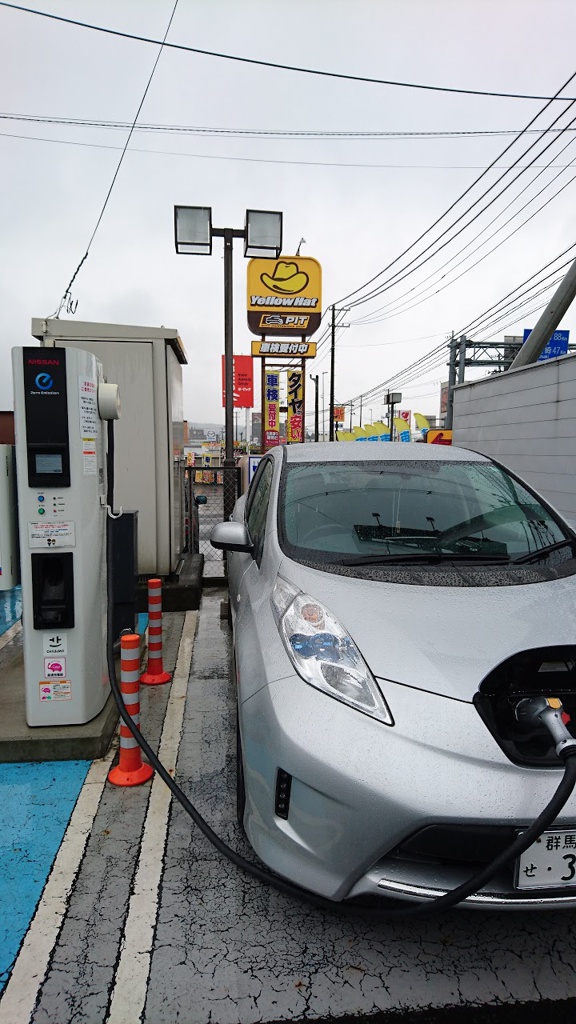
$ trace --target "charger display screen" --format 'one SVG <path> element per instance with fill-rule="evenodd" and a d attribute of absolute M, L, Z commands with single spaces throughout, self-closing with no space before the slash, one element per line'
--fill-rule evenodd
<path fill-rule="evenodd" d="M 63 471 L 63 462 L 62 455 L 57 453 L 41 453 L 43 454 L 36 453 L 35 458 L 35 469 L 37 474 L 42 475 L 61 475 Z"/>

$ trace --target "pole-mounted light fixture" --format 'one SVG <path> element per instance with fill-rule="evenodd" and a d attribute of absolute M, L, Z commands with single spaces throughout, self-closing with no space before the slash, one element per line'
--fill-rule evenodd
<path fill-rule="evenodd" d="M 212 209 L 208 207 L 174 206 L 174 229 L 176 252 L 180 254 L 211 255 L 213 237 L 224 238 L 224 352 L 225 374 L 225 441 L 224 476 L 224 518 L 228 518 L 232 511 L 236 493 L 234 449 L 233 382 L 233 311 L 232 288 L 232 247 L 234 238 L 243 238 L 245 243 L 244 253 L 245 257 L 263 257 L 278 258 L 282 248 L 282 213 L 274 211 L 246 210 L 244 229 L 216 228 L 212 226 Z"/>

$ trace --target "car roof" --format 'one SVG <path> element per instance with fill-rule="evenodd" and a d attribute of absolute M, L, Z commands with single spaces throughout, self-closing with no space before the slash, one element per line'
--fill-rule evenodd
<path fill-rule="evenodd" d="M 479 453 L 466 449 L 445 445 L 437 445 L 409 442 L 334 442 L 302 443 L 281 446 L 276 458 L 284 457 L 288 464 L 327 462 L 405 461 L 418 462 L 437 462 L 441 461 L 454 462 L 490 462 L 487 457 Z"/>

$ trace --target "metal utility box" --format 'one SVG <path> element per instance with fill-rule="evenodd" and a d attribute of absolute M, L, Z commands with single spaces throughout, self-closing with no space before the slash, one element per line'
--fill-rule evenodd
<path fill-rule="evenodd" d="M 14 448 L 7 444 L 0 444 L 0 591 L 10 590 L 19 583 L 18 535 L 17 526 L 17 509 L 14 467 Z"/>
<path fill-rule="evenodd" d="M 141 574 L 166 576 L 177 571 L 184 548 L 184 509 L 181 464 L 183 453 L 184 429 L 182 395 L 182 366 L 188 362 L 178 331 L 172 329 L 33 318 L 32 334 L 43 346 L 74 347 L 92 352 L 102 364 L 106 379 L 119 385 L 123 413 L 115 426 L 115 506 L 138 511 L 138 570 Z"/>

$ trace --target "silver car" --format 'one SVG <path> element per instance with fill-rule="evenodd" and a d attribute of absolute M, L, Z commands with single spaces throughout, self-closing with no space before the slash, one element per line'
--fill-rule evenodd
<path fill-rule="evenodd" d="M 576 721 L 576 536 L 566 521 L 529 487 L 489 458 L 468 450 L 423 444 L 336 443 L 277 446 L 263 457 L 247 494 L 238 499 L 231 520 L 213 528 L 212 545 L 226 550 L 238 696 L 238 812 L 254 851 L 273 871 L 334 902 L 375 895 L 412 900 L 429 899 L 459 885 L 488 863 L 540 814 L 563 775 L 550 734 L 541 726 L 517 721 L 518 702 L 542 694 L 561 698 L 564 722 Z M 552 829 L 466 903 L 499 908 L 576 907 L 576 796 L 571 797 Z"/>

